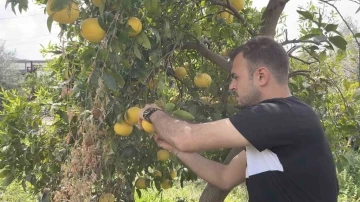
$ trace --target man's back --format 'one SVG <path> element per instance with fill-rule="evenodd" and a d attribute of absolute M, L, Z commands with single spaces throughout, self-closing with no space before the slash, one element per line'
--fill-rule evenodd
<path fill-rule="evenodd" d="M 246 179 L 250 202 L 256 202 L 267 201 L 267 202 L 296 201 L 337 202 L 338 187 L 334 162 L 330 147 L 325 135 L 318 117 L 314 111 L 295 97 L 293 96 L 286 98 L 272 99 L 266 100 L 257 105 L 245 109 L 230 119 L 239 132 L 253 145 L 246 147 L 247 162 Z"/>

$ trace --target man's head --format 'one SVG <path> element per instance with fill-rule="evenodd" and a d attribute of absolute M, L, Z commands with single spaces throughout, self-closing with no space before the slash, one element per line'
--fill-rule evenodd
<path fill-rule="evenodd" d="M 288 89 L 288 82 L 289 60 L 286 52 L 282 46 L 271 38 L 263 36 L 258 36 L 253 38 L 246 43 L 233 49 L 229 55 L 232 65 L 231 73 L 232 79 L 229 87 L 232 92 L 235 93 L 239 105 L 243 107 L 253 105 L 265 99 L 283 95 Z"/>

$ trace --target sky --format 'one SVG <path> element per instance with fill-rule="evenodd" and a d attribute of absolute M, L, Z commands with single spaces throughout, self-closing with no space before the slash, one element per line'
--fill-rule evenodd
<path fill-rule="evenodd" d="M 5 10 L 5 4 L 6 0 L 0 0 L 0 40 L 5 40 L 5 46 L 7 50 L 16 50 L 16 57 L 21 59 L 36 60 L 41 60 L 45 59 L 40 52 L 41 48 L 41 44 L 45 47 L 51 40 L 51 43 L 58 43 L 59 41 L 57 37 L 60 31 L 59 26 L 55 23 L 53 24 L 51 34 L 48 30 L 47 25 L 47 16 L 44 12 L 44 6 L 35 5 L 33 0 L 29 0 L 29 8 L 27 12 L 19 13 L 18 10 L 16 15 L 12 12 L 10 4 Z M 298 15 L 296 11 L 299 6 L 304 6 L 308 4 L 310 0 L 290 0 L 285 7 L 284 12 L 287 16 L 287 20 L 286 22 L 288 29 L 288 33 L 289 39 L 293 39 L 297 37 L 298 29 Z M 344 16 L 350 15 L 354 19 L 360 19 L 360 11 L 356 15 L 355 13 L 358 8 L 357 4 L 353 3 L 348 0 L 338 0 L 335 4 Z M 264 7 L 268 4 L 268 0 L 253 0 L 253 4 L 256 8 L 260 9 Z M 318 1 L 312 1 L 316 3 Z"/>

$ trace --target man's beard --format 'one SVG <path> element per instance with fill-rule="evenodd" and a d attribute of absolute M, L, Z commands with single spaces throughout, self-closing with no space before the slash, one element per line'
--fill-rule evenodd
<path fill-rule="evenodd" d="M 238 106 L 238 107 L 243 108 L 245 108 L 256 104 L 260 102 L 260 91 L 257 89 L 255 87 L 252 82 L 248 93 L 248 94 L 243 97 L 242 96 L 240 101 L 239 99 Z"/>

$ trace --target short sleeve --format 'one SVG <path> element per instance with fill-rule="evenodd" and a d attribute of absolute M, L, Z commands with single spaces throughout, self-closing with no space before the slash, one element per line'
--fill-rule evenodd
<path fill-rule="evenodd" d="M 229 118 L 231 122 L 234 126 L 258 151 L 262 151 L 270 148 L 279 146 L 283 146 L 291 144 L 295 141 L 296 123 L 296 118 L 292 112 L 291 107 L 282 102 L 278 103 L 262 103 L 242 110 L 233 116 Z"/>

